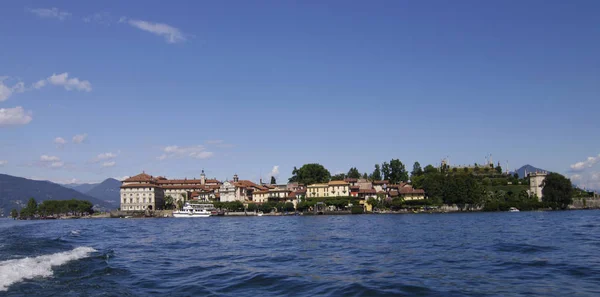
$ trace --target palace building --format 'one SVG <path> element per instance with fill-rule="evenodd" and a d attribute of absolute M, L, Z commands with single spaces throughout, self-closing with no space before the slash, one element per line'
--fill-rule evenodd
<path fill-rule="evenodd" d="M 218 191 L 222 183 L 215 179 L 207 179 L 203 170 L 200 179 L 168 179 L 160 176 L 155 177 L 144 172 L 135 176 L 129 178 L 122 181 L 120 193 L 121 199 L 121 210 L 128 211 L 138 211 L 162 209 L 164 207 L 165 197 L 170 196 L 173 198 L 173 203 L 177 204 L 178 201 L 185 201 L 191 199 L 197 199 L 206 201 L 218 198 Z"/>

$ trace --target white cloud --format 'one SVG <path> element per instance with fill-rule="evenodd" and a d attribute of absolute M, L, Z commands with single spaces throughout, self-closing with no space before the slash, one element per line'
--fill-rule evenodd
<path fill-rule="evenodd" d="M 588 172 L 584 173 L 576 174 L 570 176 L 572 183 L 576 185 L 580 188 L 581 188 L 589 190 L 596 190 L 596 191 L 600 190 L 600 172 Z"/>
<path fill-rule="evenodd" d="M 50 165 L 51 168 L 59 168 L 64 166 L 64 163 L 61 161 L 57 162 L 52 162 Z"/>
<path fill-rule="evenodd" d="M 114 21 L 113 17 L 107 12 L 100 12 L 96 13 L 93 13 L 95 14 L 83 18 L 83 21 L 87 23 L 96 23 L 107 26 L 110 26 Z"/>
<path fill-rule="evenodd" d="M 5 160 L 0 160 L 0 166 L 3 166 L 7 164 L 9 162 Z"/>
<path fill-rule="evenodd" d="M 45 162 L 53 162 L 60 161 L 60 158 L 56 156 L 43 155 L 40 157 L 40 161 Z"/>
<path fill-rule="evenodd" d="M 44 18 L 54 18 L 58 19 L 62 21 L 71 16 L 71 13 L 70 13 L 66 11 L 62 11 L 57 8 L 53 7 L 55 8 L 46 8 L 26 9 L 30 12 L 37 15 L 38 16 Z"/>
<path fill-rule="evenodd" d="M 175 157 L 189 157 L 199 159 L 204 159 L 212 157 L 214 154 L 206 150 L 205 146 L 202 145 L 181 147 L 173 145 L 175 146 L 168 146 L 162 149 L 164 153 L 156 159 L 160 160 L 164 160 L 168 158 Z"/>
<path fill-rule="evenodd" d="M 109 162 L 104 162 L 101 167 L 112 167 L 116 165 L 116 162 L 115 161 L 111 161 Z"/>
<path fill-rule="evenodd" d="M 6 77 L 1 77 L 0 80 L 0 102 L 7 100 L 13 93 L 21 93 L 25 91 L 25 86 L 23 82 L 17 82 L 14 86 L 10 87 L 4 84 L 4 80 L 8 78 Z"/>
<path fill-rule="evenodd" d="M 60 137 L 56 137 L 54 140 L 54 142 L 57 146 L 61 147 L 65 145 L 66 144 L 66 140 L 64 138 Z"/>
<path fill-rule="evenodd" d="M 33 84 L 33 88 L 38 89 L 42 88 L 42 87 L 46 86 L 46 80 L 41 80 Z"/>
<path fill-rule="evenodd" d="M 594 157 L 589 157 L 584 161 L 578 162 L 570 166 L 571 170 L 572 171 L 577 172 L 585 170 L 586 168 L 590 168 L 594 165 L 600 162 L 600 153 L 598 156 Z"/>
<path fill-rule="evenodd" d="M 72 142 L 76 144 L 80 144 L 84 142 L 87 138 L 88 137 L 87 133 L 83 133 L 85 134 L 80 134 L 73 136 L 72 141 Z"/>
<path fill-rule="evenodd" d="M 26 111 L 20 106 L 13 108 L 0 108 L 0 127 L 4 126 L 17 125 L 23 125 L 27 124 L 32 121 L 31 111 Z"/>
<path fill-rule="evenodd" d="M 59 86 L 63 86 L 68 91 L 72 90 L 76 90 L 89 92 L 92 90 L 91 83 L 86 80 L 80 80 L 77 78 L 69 78 L 69 74 L 66 72 L 59 74 L 54 74 L 46 79 L 47 82 L 53 85 Z M 46 84 L 41 82 L 43 81 L 39 81 L 34 84 L 35 89 L 37 85 L 42 87 Z"/>
<path fill-rule="evenodd" d="M 158 23 L 154 23 L 141 20 L 135 20 L 129 19 L 122 17 L 118 22 L 126 22 L 130 25 L 141 30 L 146 31 L 165 38 L 166 42 L 171 43 L 175 43 L 187 41 L 182 32 L 179 29 L 166 24 Z"/>
<path fill-rule="evenodd" d="M 278 165 L 274 165 L 270 173 L 269 172 L 269 176 L 278 177 L 279 173 L 279 167 Z"/>
<path fill-rule="evenodd" d="M 116 157 L 117 155 L 111 152 L 107 152 L 109 153 L 104 153 L 100 154 L 95 158 L 98 160 L 103 160 L 112 159 Z"/>
<path fill-rule="evenodd" d="M 44 167 L 56 168 L 60 168 L 64 166 L 64 163 L 59 157 L 55 156 L 47 155 L 44 155 L 40 156 L 40 162 L 39 164 Z"/>

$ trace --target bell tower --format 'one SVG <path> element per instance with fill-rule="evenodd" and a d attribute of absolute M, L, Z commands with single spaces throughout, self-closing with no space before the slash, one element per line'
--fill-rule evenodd
<path fill-rule="evenodd" d="M 202 172 L 200 176 L 201 184 L 201 185 L 205 185 L 206 181 L 206 176 L 204 172 L 204 170 L 202 170 Z"/>

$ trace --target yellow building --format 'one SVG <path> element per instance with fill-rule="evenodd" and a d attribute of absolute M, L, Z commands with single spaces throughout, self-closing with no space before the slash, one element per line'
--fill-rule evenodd
<path fill-rule="evenodd" d="M 313 184 L 307 186 L 307 197 L 313 198 L 314 197 L 330 197 L 329 193 L 328 188 L 329 190 L 329 184 Z"/>
<path fill-rule="evenodd" d="M 328 185 L 328 194 L 335 197 L 340 196 L 350 196 L 350 194 L 349 183 L 345 181 L 330 181 Z"/>

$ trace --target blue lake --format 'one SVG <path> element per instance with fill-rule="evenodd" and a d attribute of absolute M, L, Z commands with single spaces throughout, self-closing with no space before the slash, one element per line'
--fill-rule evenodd
<path fill-rule="evenodd" d="M 153 295 L 176 296 L 276 296 L 284 295 L 373 296 L 383 295 L 403 296 L 499 296 L 522 295 L 547 296 L 600 296 L 600 211 L 566 211 L 560 212 L 483 213 L 264 217 L 218 217 L 190 219 L 115 219 L 28 221 L 0 220 L 0 296 L 140 296 Z"/>

